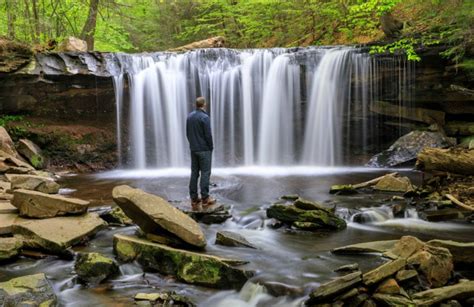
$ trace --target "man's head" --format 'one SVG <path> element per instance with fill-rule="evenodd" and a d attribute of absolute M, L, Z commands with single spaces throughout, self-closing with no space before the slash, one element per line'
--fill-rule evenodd
<path fill-rule="evenodd" d="M 206 109 L 207 104 L 205 98 L 203 97 L 198 97 L 196 100 L 196 108 L 199 109 Z"/>

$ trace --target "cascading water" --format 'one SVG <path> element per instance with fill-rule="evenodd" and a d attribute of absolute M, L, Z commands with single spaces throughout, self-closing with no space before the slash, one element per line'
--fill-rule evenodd
<path fill-rule="evenodd" d="M 398 65 L 398 86 L 390 87 L 399 104 L 405 103 L 401 93 L 412 78 L 405 68 L 405 61 L 401 61 L 396 57 L 376 58 L 360 49 L 348 47 L 326 48 L 273 49 L 261 50 L 204 49 L 181 54 L 163 53 L 131 55 L 121 54 L 117 55 L 123 73 L 115 78 L 117 105 L 117 126 L 122 126 L 128 114 L 128 129 L 117 129 L 119 150 L 122 155 L 121 161 L 132 168 L 185 167 L 188 163 L 188 148 L 185 136 L 185 122 L 187 113 L 191 111 L 196 97 L 203 96 L 209 101 L 211 121 L 215 143 L 214 164 L 218 166 L 272 166 L 295 165 L 328 166 L 341 165 L 347 161 L 347 153 L 354 144 L 365 150 L 374 122 L 367 119 L 370 107 L 381 96 L 379 68 L 386 69 L 390 65 Z M 128 85 L 128 97 L 124 90 Z"/>

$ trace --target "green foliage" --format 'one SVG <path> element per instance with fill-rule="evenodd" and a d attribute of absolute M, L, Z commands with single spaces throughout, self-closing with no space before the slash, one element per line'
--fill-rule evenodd
<path fill-rule="evenodd" d="M 24 120 L 23 119 L 23 116 L 19 115 L 3 115 L 1 116 L 0 117 L 0 126 L 1 126 L 5 127 L 9 122 L 20 121 Z"/>
<path fill-rule="evenodd" d="M 389 44 L 372 46 L 370 52 L 372 54 L 386 53 L 397 54 L 405 54 L 408 60 L 413 61 L 420 61 L 421 59 L 415 50 L 415 46 L 418 44 L 418 40 L 411 38 L 404 38 Z"/>

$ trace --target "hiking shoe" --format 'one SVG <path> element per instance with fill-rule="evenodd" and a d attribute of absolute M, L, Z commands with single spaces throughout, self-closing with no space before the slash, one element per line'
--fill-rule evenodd
<path fill-rule="evenodd" d="M 201 199 L 197 198 L 198 199 L 191 200 L 191 206 L 193 211 L 201 211 L 202 209 L 201 203 Z"/>
<path fill-rule="evenodd" d="M 202 199 L 202 206 L 206 207 L 209 206 L 214 205 L 216 203 L 216 199 L 213 198 L 209 196 L 207 197 Z"/>

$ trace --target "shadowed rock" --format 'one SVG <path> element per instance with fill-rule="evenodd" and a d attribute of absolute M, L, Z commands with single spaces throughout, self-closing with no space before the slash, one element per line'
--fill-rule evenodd
<path fill-rule="evenodd" d="M 52 195 L 34 191 L 20 189 L 14 191 L 14 196 L 11 204 L 18 208 L 21 216 L 33 218 L 49 218 L 58 216 L 78 214 L 82 214 L 86 212 L 90 202 L 79 199 L 66 197 L 58 195 Z"/>
<path fill-rule="evenodd" d="M 22 245 L 21 241 L 16 238 L 9 237 L 3 238 L 0 237 L 0 262 L 14 258 L 19 255 Z"/>
<path fill-rule="evenodd" d="M 224 289 L 233 288 L 239 289 L 247 280 L 252 274 L 243 270 L 232 267 L 227 263 L 236 263 L 235 261 L 213 256 L 178 249 L 130 236 L 120 235 L 118 234 L 114 236 L 114 250 L 120 260 L 125 261 L 137 261 L 146 268 L 158 271 L 163 274 L 167 274 L 175 276 L 182 282 L 216 288 L 220 288 Z"/>
<path fill-rule="evenodd" d="M 20 139 L 18 143 L 17 149 L 20 154 L 27 159 L 34 168 L 39 169 L 43 168 L 45 165 L 45 160 L 39 147 L 31 141 L 27 139 Z"/>
<path fill-rule="evenodd" d="M 114 188 L 112 193 L 114 200 L 127 215 L 146 233 L 152 233 L 160 235 L 168 235 L 177 237 L 189 244 L 201 248 L 206 245 L 205 237 L 199 225 L 191 218 L 170 204 L 161 197 L 147 193 L 139 189 L 135 189 L 128 186 L 122 185 Z"/>
<path fill-rule="evenodd" d="M 411 296 L 417 306 L 431 306 L 439 303 L 446 300 L 458 298 L 468 298 L 474 296 L 474 281 L 466 281 L 453 285 L 429 290 L 417 293 Z"/>

